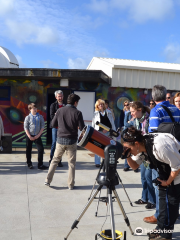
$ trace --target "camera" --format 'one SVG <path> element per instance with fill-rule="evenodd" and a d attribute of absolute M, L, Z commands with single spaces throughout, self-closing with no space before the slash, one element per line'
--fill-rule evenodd
<path fill-rule="evenodd" d="M 156 186 L 160 186 L 161 184 L 161 183 L 157 178 L 153 180 L 152 179 L 152 183 L 156 184 L 154 185 Z"/>

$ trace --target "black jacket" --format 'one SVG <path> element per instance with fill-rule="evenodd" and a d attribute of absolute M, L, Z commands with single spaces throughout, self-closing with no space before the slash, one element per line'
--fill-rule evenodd
<path fill-rule="evenodd" d="M 58 127 L 57 137 L 62 138 L 77 138 L 78 136 L 78 126 L 81 132 L 85 125 L 81 111 L 77 110 L 77 108 L 69 104 L 64 107 L 58 109 L 52 121 L 52 126 L 53 128 Z"/>
<path fill-rule="evenodd" d="M 50 105 L 50 120 L 51 120 L 50 124 L 50 128 L 52 128 L 52 119 L 54 118 L 55 114 L 59 108 L 59 105 L 57 99 L 55 102 Z M 63 104 L 63 108 L 65 105 L 66 104 Z"/>

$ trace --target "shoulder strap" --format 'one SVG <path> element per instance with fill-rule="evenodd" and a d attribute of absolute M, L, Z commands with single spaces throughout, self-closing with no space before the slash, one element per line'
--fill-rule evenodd
<path fill-rule="evenodd" d="M 168 114 L 170 117 L 172 121 L 172 122 L 176 122 L 175 121 L 170 110 L 165 106 L 163 105 L 159 105 L 164 108 L 164 109 Z"/>

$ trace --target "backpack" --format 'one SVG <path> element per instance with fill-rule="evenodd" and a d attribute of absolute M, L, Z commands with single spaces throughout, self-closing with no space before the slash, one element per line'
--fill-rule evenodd
<path fill-rule="evenodd" d="M 172 121 L 173 122 L 164 122 L 160 123 L 160 124 L 155 132 L 164 133 L 171 133 L 180 143 L 180 123 L 175 121 L 170 110 L 165 106 L 161 105 L 168 114 L 170 117 Z"/>

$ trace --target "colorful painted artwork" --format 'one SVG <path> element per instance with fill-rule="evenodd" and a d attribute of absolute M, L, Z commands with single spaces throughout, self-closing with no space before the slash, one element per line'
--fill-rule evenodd
<path fill-rule="evenodd" d="M 27 106 L 31 102 L 36 102 L 39 113 L 44 117 L 46 124 L 43 134 L 43 141 L 46 145 L 46 135 L 48 126 L 46 113 L 47 111 L 47 104 L 48 98 L 47 93 L 49 88 L 55 89 L 59 89 L 59 81 L 36 80 L 22 79 L 0 79 L 0 88 L 1 92 L 0 101 L 0 114 L 3 120 L 4 125 L 6 133 L 12 133 L 13 143 L 13 147 L 20 147 L 25 146 L 25 134 L 23 126 L 24 118 L 29 114 Z M 148 94 L 144 94 L 144 89 L 117 88 L 111 87 L 107 84 L 99 83 L 94 83 L 80 82 L 70 81 L 68 89 L 75 90 L 92 91 L 96 91 L 96 100 L 100 98 L 106 100 L 104 99 L 108 99 L 110 103 L 110 107 L 114 110 L 116 127 L 120 127 L 121 118 L 123 114 L 123 104 L 125 100 L 134 101 L 141 101 L 145 105 L 149 105 L 149 101 L 151 98 L 151 92 L 149 89 Z M 6 99 L 6 93 L 3 87 L 7 87 L 9 90 L 9 95 Z"/>

